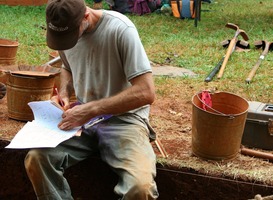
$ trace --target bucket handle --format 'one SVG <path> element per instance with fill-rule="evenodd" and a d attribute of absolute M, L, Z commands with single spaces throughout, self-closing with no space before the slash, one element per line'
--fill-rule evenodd
<path fill-rule="evenodd" d="M 229 117 L 229 119 L 234 119 L 235 118 L 234 115 L 232 115 L 228 114 L 228 115 L 221 112 L 213 108 L 207 104 L 206 105 L 206 101 L 205 103 L 201 98 L 200 100 L 199 94 L 203 93 L 201 92 L 200 91 L 197 95 L 199 101 L 207 107 L 212 110 L 218 114 Z M 214 94 L 212 93 L 208 91 L 210 94 Z"/>

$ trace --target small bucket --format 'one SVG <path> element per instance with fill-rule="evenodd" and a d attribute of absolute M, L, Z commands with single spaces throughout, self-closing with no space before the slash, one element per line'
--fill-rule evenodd
<path fill-rule="evenodd" d="M 22 121 L 30 121 L 34 119 L 32 111 L 28 105 L 29 102 L 34 101 L 38 101 L 49 100 L 52 96 L 54 84 L 54 76 L 43 77 L 27 76 L 10 74 L 8 78 L 7 85 L 7 95 L 8 117 Z"/>
<path fill-rule="evenodd" d="M 210 94 L 212 103 L 212 107 L 207 107 L 206 111 L 203 107 L 202 107 L 204 103 L 201 99 L 202 93 L 199 93 L 193 96 L 192 101 L 193 108 L 192 113 L 192 150 L 193 154 L 201 158 L 211 160 L 229 160 L 233 159 L 239 154 L 242 137 L 247 116 L 248 107 L 249 107 L 248 103 L 245 99 L 238 96 L 234 94 L 225 92 L 217 92 L 219 93 Z"/>
<path fill-rule="evenodd" d="M 0 39 L 0 64 L 5 64 L 10 65 L 15 64 L 17 51 L 19 45 L 20 44 L 16 41 L 5 39 Z"/>

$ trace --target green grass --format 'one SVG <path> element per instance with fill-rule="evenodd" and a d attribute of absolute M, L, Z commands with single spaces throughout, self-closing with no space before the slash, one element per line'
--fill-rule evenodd
<path fill-rule="evenodd" d="M 251 84 L 247 85 L 244 81 L 252 67 L 257 60 L 262 50 L 254 48 L 253 42 L 257 40 L 266 40 L 273 41 L 273 0 L 213 0 L 211 4 L 205 3 L 202 4 L 201 20 L 195 28 L 193 20 L 181 20 L 174 17 L 156 13 L 143 16 L 127 15 L 135 24 L 138 29 L 143 44 L 151 61 L 164 65 L 166 64 L 189 69 L 196 73 L 198 76 L 191 80 L 193 84 L 197 84 L 200 89 L 215 87 L 219 90 L 225 90 L 240 94 L 250 100 L 254 100 L 266 102 L 273 102 L 272 85 L 273 85 L 272 76 L 273 65 L 272 64 L 272 53 L 269 53 L 258 70 Z M 46 46 L 45 37 L 45 6 L 33 7 L 24 7 L 20 6 L 12 7 L 0 5 L 0 28 L 1 26 L 0 38 L 5 38 L 18 40 L 20 44 L 17 55 L 17 60 L 18 64 L 40 65 L 48 61 L 48 55 L 51 50 Z M 229 22 L 236 24 L 248 34 L 251 47 L 250 52 L 234 52 L 229 60 L 222 79 L 217 80 L 216 78 L 209 84 L 204 84 L 204 78 L 213 68 L 227 51 L 219 43 L 226 39 L 231 39 L 234 35 L 235 31 L 224 26 Z M 160 85 L 169 80 L 165 79 L 160 81 Z M 91 6 L 93 1 L 87 1 Z M 103 5 L 107 8 L 106 4 Z"/>

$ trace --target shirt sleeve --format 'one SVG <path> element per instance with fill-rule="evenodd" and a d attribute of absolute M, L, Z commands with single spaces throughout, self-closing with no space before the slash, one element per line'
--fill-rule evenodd
<path fill-rule="evenodd" d="M 152 72 L 149 60 L 146 53 L 137 31 L 135 27 L 128 27 L 121 35 L 119 46 L 121 59 L 122 59 L 124 70 L 124 72 L 127 78 L 127 80 L 130 80 L 140 75 L 148 72 Z"/>

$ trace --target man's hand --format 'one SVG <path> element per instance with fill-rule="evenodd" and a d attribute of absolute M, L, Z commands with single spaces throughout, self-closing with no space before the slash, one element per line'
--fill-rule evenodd
<path fill-rule="evenodd" d="M 80 105 L 77 105 L 71 108 L 66 110 L 62 115 L 63 119 L 58 125 L 59 128 L 63 130 L 69 130 L 78 126 L 81 126 L 85 124 L 92 117 L 88 117 L 90 113 L 87 113 L 88 109 L 84 108 L 87 106 L 84 104 Z"/>
<path fill-rule="evenodd" d="M 117 94 L 113 96 L 94 101 L 88 102 L 84 104 L 79 105 L 67 110 L 63 114 L 63 119 L 58 126 L 60 129 L 67 130 L 71 129 L 78 126 L 81 126 L 86 123 L 92 118 L 97 116 L 106 114 L 110 114 L 114 115 L 122 113 L 153 103 L 155 96 L 155 91 L 152 77 L 152 73 L 147 73 L 134 78 L 131 81 L 132 86 Z"/>
<path fill-rule="evenodd" d="M 55 102 L 56 104 L 60 105 L 60 108 L 61 106 L 63 110 L 66 110 L 70 108 L 69 99 L 70 98 L 64 97 L 60 99 L 61 98 L 57 95 L 56 95 L 51 97 L 51 101 Z"/>

